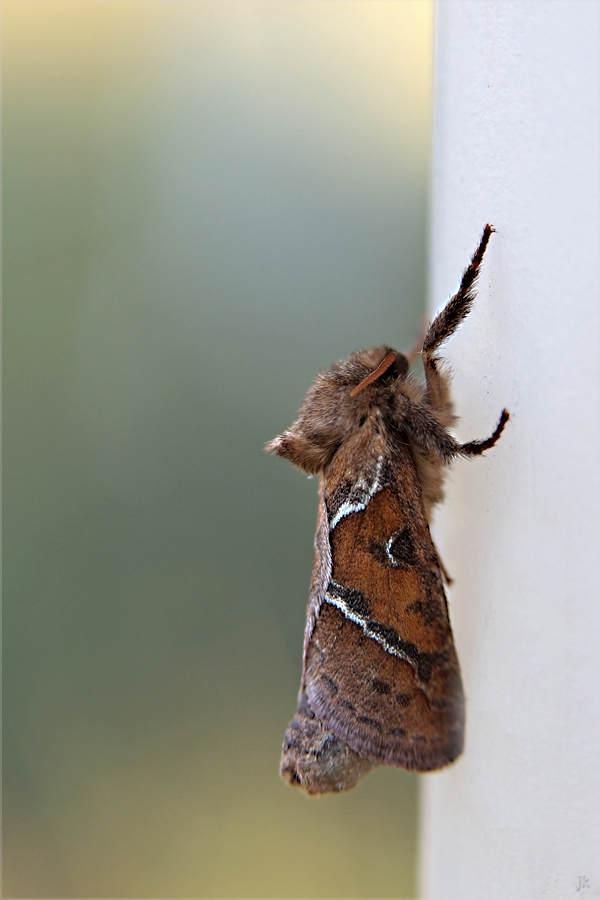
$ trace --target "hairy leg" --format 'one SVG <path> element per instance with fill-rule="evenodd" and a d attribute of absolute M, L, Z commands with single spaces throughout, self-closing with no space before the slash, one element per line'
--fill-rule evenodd
<path fill-rule="evenodd" d="M 470 442 L 462 445 L 459 451 L 460 455 L 471 456 L 479 455 L 494 446 L 498 440 L 503 430 L 506 423 L 509 419 L 509 413 L 505 408 L 501 414 L 498 424 L 494 432 L 489 438 L 482 440 Z"/>
<path fill-rule="evenodd" d="M 449 464 L 455 457 L 460 456 L 466 457 L 480 455 L 495 445 L 499 438 L 509 417 L 507 410 L 503 410 L 497 426 L 493 434 L 486 439 L 460 444 L 437 419 L 434 412 L 423 405 L 416 403 L 405 397 L 402 404 L 403 415 L 399 425 L 405 431 L 418 447 L 426 453 L 432 453 L 439 458 L 443 464 Z"/>
<path fill-rule="evenodd" d="M 440 361 L 435 355 L 437 350 L 455 331 L 470 311 L 475 298 L 475 284 L 479 273 L 482 260 L 491 234 L 495 229 L 489 223 L 484 229 L 479 245 L 469 265 L 463 274 L 459 290 L 450 300 L 428 329 L 423 345 L 422 356 L 427 384 L 427 402 L 435 411 L 452 413 L 452 409 L 449 388 L 449 379 L 439 368 Z"/>

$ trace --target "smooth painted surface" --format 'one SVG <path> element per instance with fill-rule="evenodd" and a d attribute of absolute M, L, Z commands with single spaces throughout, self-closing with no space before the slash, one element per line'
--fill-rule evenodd
<path fill-rule="evenodd" d="M 487 221 L 498 228 L 486 256 L 477 307 L 448 347 L 460 420 L 458 435 L 465 440 L 489 435 L 504 405 L 512 417 L 498 446 L 483 459 L 457 464 L 436 534 L 445 563 L 455 581 L 449 598 L 468 703 L 466 753 L 452 769 L 424 780 L 422 879 L 425 896 L 434 900 L 600 897 L 600 774 L 598 512 L 598 4 L 594 2 L 441 2 L 437 9 L 433 194 L 430 299 L 434 309 L 453 291 Z"/>
<path fill-rule="evenodd" d="M 317 508 L 317 485 L 262 448 L 291 421 L 316 372 L 364 345 L 410 345 L 425 295 L 432 8 L 429 3 L 253 2 L 3 2 L 3 134 L 5 355 L 4 832 L 4 897 L 387 897 L 413 894 L 416 838 L 416 777 L 382 768 L 350 794 L 310 801 L 281 782 L 278 771 L 283 734 L 296 705 Z"/>

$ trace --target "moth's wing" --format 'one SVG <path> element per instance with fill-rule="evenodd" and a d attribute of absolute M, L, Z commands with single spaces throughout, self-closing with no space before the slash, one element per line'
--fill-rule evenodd
<path fill-rule="evenodd" d="M 307 650 L 327 587 L 331 577 L 332 565 L 327 509 L 324 497 L 324 485 L 321 479 L 319 487 L 319 507 L 316 533 L 315 538 L 315 550 L 311 580 L 305 630 L 303 659 L 305 659 Z M 303 693 L 301 688 L 299 702 Z"/>
<path fill-rule="evenodd" d="M 292 785 L 300 787 L 310 795 L 314 795 L 350 789 L 372 769 L 375 764 L 353 751 L 324 727 L 310 707 L 306 693 L 301 685 L 296 714 L 288 726 L 284 739 L 280 767 L 281 776 Z M 307 613 L 304 646 L 304 658 L 309 647 L 314 629 L 331 575 L 331 556 L 328 519 L 321 482 L 318 521 L 315 542 L 315 552 Z"/>
<path fill-rule="evenodd" d="M 332 562 L 331 578 L 307 647 L 304 682 L 309 705 L 325 728 L 356 753 L 376 763 L 392 764 L 421 771 L 439 768 L 454 760 L 463 750 L 464 700 L 459 667 L 449 621 L 440 565 L 431 540 L 414 463 L 406 450 L 390 469 L 385 485 L 370 498 L 365 508 L 341 517 L 330 534 Z"/>

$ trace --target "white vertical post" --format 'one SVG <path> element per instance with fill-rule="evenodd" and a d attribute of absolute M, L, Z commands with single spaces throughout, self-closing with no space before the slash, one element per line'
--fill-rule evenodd
<path fill-rule="evenodd" d="M 436 534 L 441 556 L 455 583 L 450 592 L 450 608 L 468 699 L 465 755 L 446 771 L 423 778 L 422 892 L 430 900 L 600 897 L 600 636 L 598 482 L 598 2 L 458 2 L 442 0 L 437 8 L 434 164 L 431 245 L 431 311 L 442 305 L 458 283 L 487 221 L 497 227 L 486 255 L 475 308 L 446 349 L 455 372 L 454 389 L 462 441 L 490 435 L 504 405 L 512 416 L 498 445 L 483 458 L 459 462 L 453 468 L 445 506 L 438 516 Z"/>

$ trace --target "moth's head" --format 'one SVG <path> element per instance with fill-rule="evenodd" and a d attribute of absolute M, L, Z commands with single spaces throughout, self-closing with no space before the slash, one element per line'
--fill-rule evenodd
<path fill-rule="evenodd" d="M 309 474 L 316 474 L 324 470 L 342 444 L 352 438 L 357 440 L 365 427 L 376 428 L 381 419 L 392 414 L 398 392 L 408 373 L 409 365 L 407 357 L 386 345 L 354 353 L 346 360 L 337 362 L 329 369 L 319 375 L 303 400 L 297 419 L 289 428 L 267 445 L 266 449 L 284 457 Z"/>

